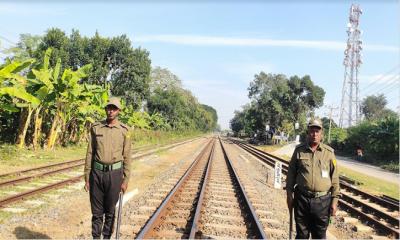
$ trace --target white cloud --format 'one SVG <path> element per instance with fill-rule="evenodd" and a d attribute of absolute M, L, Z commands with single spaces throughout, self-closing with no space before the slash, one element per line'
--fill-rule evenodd
<path fill-rule="evenodd" d="M 301 40 L 282 40 L 263 38 L 247 38 L 225 37 L 212 36 L 192 35 L 171 35 L 167 34 L 165 35 L 147 35 L 137 36 L 133 39 L 138 42 L 157 42 L 179 44 L 183 45 L 204 46 L 236 46 L 259 47 L 286 47 L 305 48 L 325 50 L 343 51 L 345 48 L 345 42 L 333 41 L 323 41 Z M 368 51 L 381 51 L 398 52 L 400 47 L 375 44 L 364 44 L 364 49 Z"/>

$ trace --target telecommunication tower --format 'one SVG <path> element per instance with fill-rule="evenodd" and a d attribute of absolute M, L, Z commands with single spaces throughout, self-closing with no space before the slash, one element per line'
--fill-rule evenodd
<path fill-rule="evenodd" d="M 345 67 L 340 111 L 339 126 L 343 128 L 345 126 L 349 127 L 354 125 L 361 120 L 359 84 L 358 74 L 359 72 L 359 68 L 362 63 L 361 56 L 362 45 L 361 36 L 362 33 L 359 28 L 359 19 L 362 11 L 359 5 L 352 4 L 350 9 L 349 22 L 347 25 L 347 31 L 348 37 L 346 49 L 344 53 L 345 55 L 343 63 Z"/>

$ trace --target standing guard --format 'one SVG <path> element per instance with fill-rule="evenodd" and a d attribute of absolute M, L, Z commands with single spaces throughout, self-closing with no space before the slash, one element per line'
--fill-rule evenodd
<path fill-rule="evenodd" d="M 124 194 L 127 189 L 130 173 L 131 149 L 131 141 L 129 135 L 129 128 L 125 125 L 118 121 L 118 115 L 121 109 L 121 105 L 119 99 L 111 97 L 105 108 L 107 119 L 104 121 L 94 123 L 90 131 L 89 140 L 84 171 L 85 181 L 85 190 L 90 192 L 90 198 L 92 217 L 92 235 L 94 239 L 100 239 L 102 233 L 104 239 L 110 239 L 112 234 L 115 220 L 115 206 L 118 200 L 121 190 Z"/>
<path fill-rule="evenodd" d="M 297 146 L 292 156 L 289 166 L 286 189 L 287 193 L 287 203 L 290 213 L 294 207 L 294 212 L 296 224 L 296 239 L 308 239 L 310 236 L 314 239 L 326 239 L 326 232 L 329 222 L 330 215 L 335 216 L 339 197 L 339 181 L 337 163 L 333 149 L 325 144 L 321 143 L 323 133 L 322 124 L 319 119 L 309 121 L 308 130 L 307 142 Z"/>

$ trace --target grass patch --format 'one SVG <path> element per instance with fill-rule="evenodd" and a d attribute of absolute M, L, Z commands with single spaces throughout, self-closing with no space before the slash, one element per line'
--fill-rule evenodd
<path fill-rule="evenodd" d="M 341 166 L 340 166 L 339 170 L 339 174 L 343 175 L 350 178 L 363 183 L 363 184 L 359 186 L 358 185 L 359 189 L 364 190 L 369 193 L 377 195 L 381 195 L 384 194 L 394 198 L 399 199 L 399 185 L 394 183 L 389 182 L 367 175 L 357 172 L 345 167 Z"/>
<path fill-rule="evenodd" d="M 38 150 L 20 149 L 13 145 L 8 144 L 0 145 L 0 172 L 4 173 L 16 171 L 48 164 L 61 162 L 69 160 L 73 160 L 82 158 L 85 156 L 87 144 L 83 144 L 74 146 L 64 147 L 58 147 L 53 150 L 44 150 L 42 149 Z"/>
<path fill-rule="evenodd" d="M 85 157 L 87 147 L 87 143 L 82 143 L 82 144 L 65 147 L 57 147 L 52 150 L 42 150 L 44 149 L 34 150 L 25 148 L 21 149 L 17 148 L 15 145 L 5 144 L 0 145 L 0 173 L 7 173 L 49 164 L 78 159 Z M 145 130 L 139 130 L 141 129 L 132 131 L 133 150 L 138 147 L 154 145 L 162 145 L 185 140 L 203 135 L 205 133 L 197 132 L 169 132 Z"/>
<path fill-rule="evenodd" d="M 266 152 L 271 153 L 283 147 L 284 146 L 286 145 L 258 145 L 260 146 L 255 146 L 259 149 Z"/>
<path fill-rule="evenodd" d="M 392 163 L 381 165 L 380 167 L 386 170 L 391 171 L 397 173 L 399 173 L 399 163 L 393 163 L 392 161 Z"/>
<path fill-rule="evenodd" d="M 188 131 L 184 132 L 184 131 L 177 132 L 169 131 L 171 132 L 164 131 L 160 131 L 146 130 L 139 129 L 132 131 L 132 142 L 134 143 L 134 147 L 140 147 L 150 145 L 160 145 L 169 144 L 177 141 L 181 141 L 195 137 L 203 135 L 204 133 L 196 131 Z"/>

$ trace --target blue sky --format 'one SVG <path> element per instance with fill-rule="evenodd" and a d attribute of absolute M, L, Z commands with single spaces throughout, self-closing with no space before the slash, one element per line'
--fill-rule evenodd
<path fill-rule="evenodd" d="M 14 2 L 0 2 L 0 50 L 18 41 L 18 37 L 20 33 L 43 34 L 49 27 L 58 27 L 70 34 L 72 28 L 78 29 L 83 35 L 92 36 L 97 29 L 102 36 L 129 35 L 134 47 L 142 47 L 150 51 L 152 65 L 167 68 L 180 77 L 185 87 L 192 91 L 200 102 L 213 106 L 217 110 L 222 128 L 228 128 L 234 111 L 248 102 L 247 89 L 255 74 L 261 71 L 291 75 L 309 75 L 316 84 L 324 88 L 326 92 L 325 105 L 340 106 L 344 69 L 343 62 L 345 43 L 347 39 L 346 28 L 351 1 L 334 1 L 327 3 L 320 1 L 301 1 L 295 4 L 288 1 L 242 1 L 214 3 L 210 1 L 200 2 L 168 1 L 164 3 L 157 1 L 147 3 L 143 1 L 109 3 L 92 1 L 85 3 L 74 1 L 59 1 L 55 3 L 48 1 L 24 1 Z M 400 38 L 399 17 L 400 7 L 397 1 L 358 1 L 363 11 L 360 20 L 360 27 L 363 32 L 363 64 L 360 69 L 360 87 L 362 96 L 381 92 L 387 94 L 390 109 L 398 110 L 399 102 L 399 42 Z M 321 116 L 327 114 L 327 108 L 323 107 L 316 112 Z"/>

